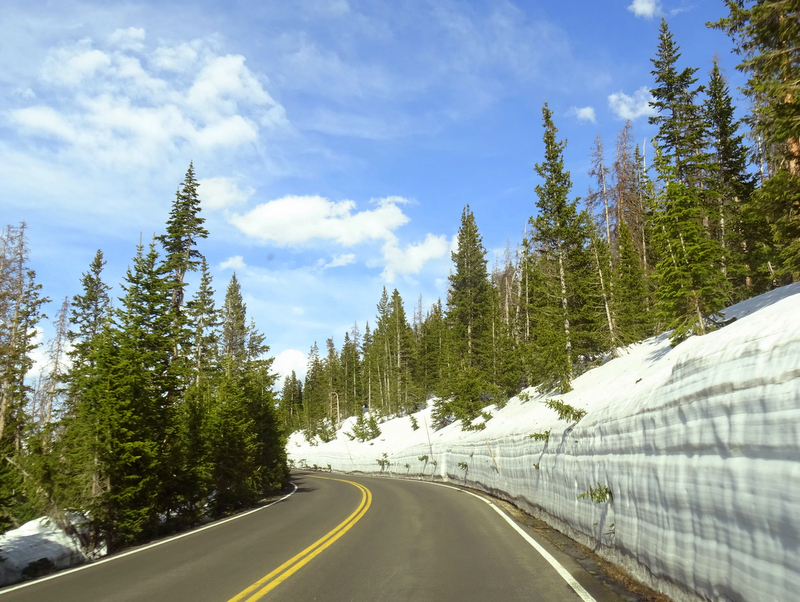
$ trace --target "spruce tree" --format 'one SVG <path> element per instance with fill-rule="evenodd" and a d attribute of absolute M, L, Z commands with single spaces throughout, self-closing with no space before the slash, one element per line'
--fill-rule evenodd
<path fill-rule="evenodd" d="M 657 268 L 658 296 L 662 313 L 668 327 L 674 329 L 672 340 L 675 345 L 690 334 L 706 334 L 706 318 L 713 318 L 726 303 L 730 291 L 724 272 L 726 253 L 715 231 L 720 221 L 720 194 L 713 186 L 710 176 L 714 169 L 712 156 L 706 150 L 707 128 L 702 109 L 695 100 L 702 87 L 693 88 L 695 68 L 686 68 L 678 72 L 676 64 L 680 56 L 666 22 L 662 18 L 657 55 L 653 62 L 656 87 L 650 91 L 655 100 L 651 104 L 659 113 L 649 120 L 660 128 L 656 140 L 656 169 L 662 187 L 654 218 L 654 235 L 660 243 L 662 256 Z"/>
<path fill-rule="evenodd" d="M 573 333 L 570 318 L 574 308 L 570 306 L 569 299 L 573 291 L 568 281 L 573 257 L 586 240 L 578 222 L 577 200 L 568 199 L 572 184 L 569 172 L 564 169 L 563 151 L 567 143 L 556 141 L 557 130 L 552 120 L 552 113 L 545 102 L 542 110 L 544 130 L 545 160 L 533 168 L 544 181 L 535 187 L 538 213 L 530 222 L 532 229 L 531 240 L 537 256 L 529 258 L 529 297 L 536 306 L 533 341 L 537 354 L 546 358 L 535 371 L 547 386 L 565 391 L 570 389 L 573 376 Z"/>
<path fill-rule="evenodd" d="M 456 270 L 449 277 L 447 320 L 452 332 L 451 344 L 457 365 L 445 385 L 445 396 L 452 398 L 445 402 L 450 413 L 467 426 L 487 403 L 481 395 L 489 390 L 491 381 L 491 314 L 495 300 L 492 288 L 488 278 L 486 254 L 472 211 L 467 205 L 462 212 L 461 223 L 457 237 L 459 249 L 451 254 Z"/>
<path fill-rule="evenodd" d="M 98 390 L 96 399 L 90 397 L 85 401 L 97 405 L 86 410 L 98 416 L 96 454 L 104 490 L 88 507 L 93 521 L 105 535 L 110 550 L 159 532 L 159 514 L 172 510 L 164 484 L 170 481 L 170 444 L 174 433 L 174 408 L 168 394 L 176 386 L 170 367 L 172 349 L 170 335 L 173 315 L 169 301 L 170 277 L 159 260 L 154 241 L 145 255 L 142 245 L 138 247 L 133 267 L 127 271 L 120 307 L 114 311 L 114 321 L 93 351 L 90 361 Z"/>
<path fill-rule="evenodd" d="M 617 329 L 622 343 L 627 345 L 647 338 L 651 333 L 651 321 L 648 310 L 648 292 L 644 275 L 640 263 L 640 259 L 627 223 L 620 223 L 619 255 L 615 272 L 615 289 L 621 292 L 615 298 L 614 304 Z"/>
<path fill-rule="evenodd" d="M 768 262 L 776 259 L 769 243 L 769 226 L 764 216 L 751 205 L 755 184 L 754 178 L 748 173 L 748 159 L 743 134 L 738 133 L 739 121 L 735 120 L 732 99 L 715 59 L 711 73 L 704 106 L 713 161 L 710 185 L 719 193 L 720 219 L 718 235 L 726 254 L 726 259 L 723 269 L 732 289 L 734 300 L 740 300 L 764 291 L 769 280 Z"/>
<path fill-rule="evenodd" d="M 24 437 L 29 421 L 25 409 L 30 400 L 32 388 L 27 379 L 28 374 L 33 365 L 31 354 L 38 346 L 34 341 L 38 322 L 47 316 L 42 313 L 42 305 L 50 300 L 41 296 L 41 284 L 36 283 L 36 273 L 28 267 L 28 244 L 25 234 L 26 224 L 22 223 L 18 228 L 8 227 L 0 238 L 0 456 L 3 460 L 0 464 L 0 533 L 35 516 L 34 500 L 26 496 L 22 470 L 19 462 L 24 446 Z"/>
<path fill-rule="evenodd" d="M 734 40 L 734 51 L 743 58 L 737 69 L 749 76 L 742 90 L 752 101 L 750 123 L 756 137 L 760 142 L 769 165 L 768 177 L 753 197 L 762 214 L 769 219 L 773 240 L 780 252 L 781 265 L 778 272 L 797 280 L 800 275 L 800 104 L 797 100 L 800 95 L 800 84 L 796 75 L 800 61 L 800 27 L 797 0 L 770 0 L 748 1 L 724 0 L 730 15 L 708 25 L 725 31 Z"/>

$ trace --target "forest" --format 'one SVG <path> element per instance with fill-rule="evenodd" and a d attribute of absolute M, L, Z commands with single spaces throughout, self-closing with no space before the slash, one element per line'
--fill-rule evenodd
<path fill-rule="evenodd" d="M 380 435 L 380 419 L 408 413 L 433 400 L 436 428 L 459 420 L 463 429 L 483 429 L 489 404 L 499 405 L 527 386 L 566 392 L 575 376 L 616 356 L 626 346 L 660 333 L 668 333 L 674 345 L 724 325 L 724 307 L 800 278 L 800 84 L 800 7 L 796 0 L 769 0 L 749 3 L 727 0 L 728 16 L 708 25 L 729 34 L 747 80 L 742 90 L 751 103 L 745 119 L 737 120 L 731 92 L 716 62 L 707 76 L 681 63 L 680 47 L 663 19 L 652 64 L 652 124 L 658 129 L 650 148 L 635 146 L 630 122 L 621 129 L 609 152 L 599 136 L 591 151 L 593 190 L 584 200 L 573 195 L 570 175 L 563 165 L 567 144 L 560 139 L 550 106 L 542 107 L 543 156 L 536 165 L 535 210 L 522 240 L 508 246 L 503 258 L 491 266 L 471 207 L 463 209 L 446 297 L 425 308 L 421 298 L 409 313 L 398 291 L 382 290 L 374 322 L 353 325 L 338 349 L 333 338 L 311 346 L 305 379 L 289 374 L 278 392 L 265 338 L 250 319 L 236 275 L 227 283 L 222 306 L 217 308 L 210 270 L 198 246 L 208 235 L 201 213 L 197 179 L 191 164 L 178 190 L 162 234 L 138 244 L 115 303 L 103 278 L 104 257 L 101 249 L 54 314 L 55 336 L 45 344 L 48 364 L 39 377 L 32 373 L 37 329 L 49 300 L 30 265 L 25 223 L 6 227 L 0 235 L 0 532 L 45 513 L 80 539 L 87 552 L 113 551 L 250 506 L 289 482 L 285 445 L 287 434 L 302 429 L 309 441 L 330 440 L 346 417 L 357 416 L 351 437 L 366 440 Z M 190 291 L 190 274 L 200 283 Z"/>
<path fill-rule="evenodd" d="M 55 315 L 55 335 L 47 346 L 48 365 L 37 380 L 30 375 L 35 336 L 47 299 L 28 264 L 26 225 L 7 227 L 0 238 L 0 360 L 0 527 L 4 531 L 45 513 L 69 533 L 77 535 L 88 554 L 114 550 L 195 525 L 206 517 L 218 517 L 255 503 L 288 482 L 284 434 L 276 413 L 269 348 L 248 314 L 235 273 L 227 286 L 222 307 L 216 308 L 209 267 L 196 245 L 209 235 L 201 216 L 197 181 L 191 164 L 173 203 L 164 232 L 145 245 L 140 241 L 123 281 L 118 305 L 113 304 L 103 278 L 104 258 L 100 249 L 80 280 L 80 293 L 64 299 Z M 199 286 L 189 298 L 186 274 L 200 271 Z"/>
<path fill-rule="evenodd" d="M 673 345 L 724 325 L 724 307 L 800 278 L 800 104 L 796 102 L 800 64 L 800 23 L 797 2 L 757 2 L 749 8 L 729 0 L 729 16 L 707 26 L 727 31 L 742 62 L 737 67 L 749 77 L 743 91 L 753 104 L 746 119 L 736 120 L 732 94 L 716 60 L 703 82 L 697 68 L 680 64 L 680 47 L 663 18 L 652 63 L 652 123 L 657 129 L 650 150 L 634 145 L 631 122 L 624 124 L 609 153 L 599 135 L 591 151 L 593 190 L 584 200 L 573 196 L 570 174 L 564 167 L 565 142 L 560 140 L 551 109 L 545 104 L 542 114 L 544 156 L 534 168 L 540 182 L 535 189 L 537 213 L 529 219 L 525 237 L 491 266 L 470 206 L 463 208 L 446 298 L 424 310 L 421 297 L 409 317 L 399 291 L 382 291 L 373 325 L 355 323 L 338 350 L 333 338 L 311 346 L 305 378 L 287 377 L 280 394 L 280 414 L 287 431 L 302 430 L 309 442 L 331 440 L 345 417 L 357 417 L 350 437 L 364 440 L 378 437 L 382 418 L 410 413 L 433 401 L 435 429 L 459 420 L 464 430 L 482 429 L 490 415 L 481 410 L 491 404 L 501 406 L 524 387 L 566 392 L 575 376 L 616 356 L 625 346 L 668 331 Z"/>

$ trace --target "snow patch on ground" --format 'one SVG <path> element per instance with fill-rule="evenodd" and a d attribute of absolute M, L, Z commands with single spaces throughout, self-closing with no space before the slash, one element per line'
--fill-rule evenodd
<path fill-rule="evenodd" d="M 54 570 L 81 564 L 87 560 L 77 541 L 66 534 L 46 517 L 41 517 L 24 524 L 19 528 L 8 532 L 0 536 L 0 586 L 44 575 Z"/>
<path fill-rule="evenodd" d="M 299 432 L 291 436 L 287 450 L 295 465 L 317 466 L 334 470 L 456 482 L 492 493 L 542 518 L 675 600 L 791 600 L 800 589 L 800 303 L 800 284 L 790 285 L 728 308 L 724 318 L 737 320 L 703 337 L 692 337 L 673 349 L 666 334 L 629 347 L 617 358 L 576 378 L 572 392 L 554 397 L 588 412 L 579 423 L 566 423 L 542 402 L 550 398 L 530 389 L 501 408 L 487 408 L 493 417 L 482 431 L 463 432 L 456 423 L 433 433 L 429 408 L 415 414 L 420 429 L 414 431 L 409 416 L 381 423 L 381 436 L 368 442 L 350 441 L 344 432 L 352 432 L 353 418 L 346 420 L 334 441 L 310 445 Z M 598 503 L 577 497 L 591 489 L 607 488 L 614 498 Z M 547 441 L 536 440 L 529 435 L 551 431 Z"/>

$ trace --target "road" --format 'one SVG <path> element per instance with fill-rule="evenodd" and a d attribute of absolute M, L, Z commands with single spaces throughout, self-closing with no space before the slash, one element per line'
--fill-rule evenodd
<path fill-rule="evenodd" d="M 554 558 L 552 564 L 490 504 L 478 497 L 455 489 L 422 482 L 328 474 L 294 473 L 295 493 L 276 504 L 176 538 L 18 588 L 0 589 L 0 602 L 146 602 L 161 601 L 225 602 L 284 601 L 475 601 L 479 600 L 557 602 L 620 602 L 619 598 L 570 559 L 528 530 L 527 534 Z M 566 567 L 561 576 L 553 565 Z"/>

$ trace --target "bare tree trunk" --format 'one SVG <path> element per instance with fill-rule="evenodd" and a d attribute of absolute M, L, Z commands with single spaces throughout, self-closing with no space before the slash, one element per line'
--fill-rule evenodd
<path fill-rule="evenodd" d="M 611 344 L 615 348 L 617 344 L 617 340 L 613 323 L 612 316 L 608 299 L 606 292 L 604 280 L 599 260 L 599 256 L 595 242 L 592 242 L 601 288 L 601 291 L 605 309 L 611 340 Z"/>

